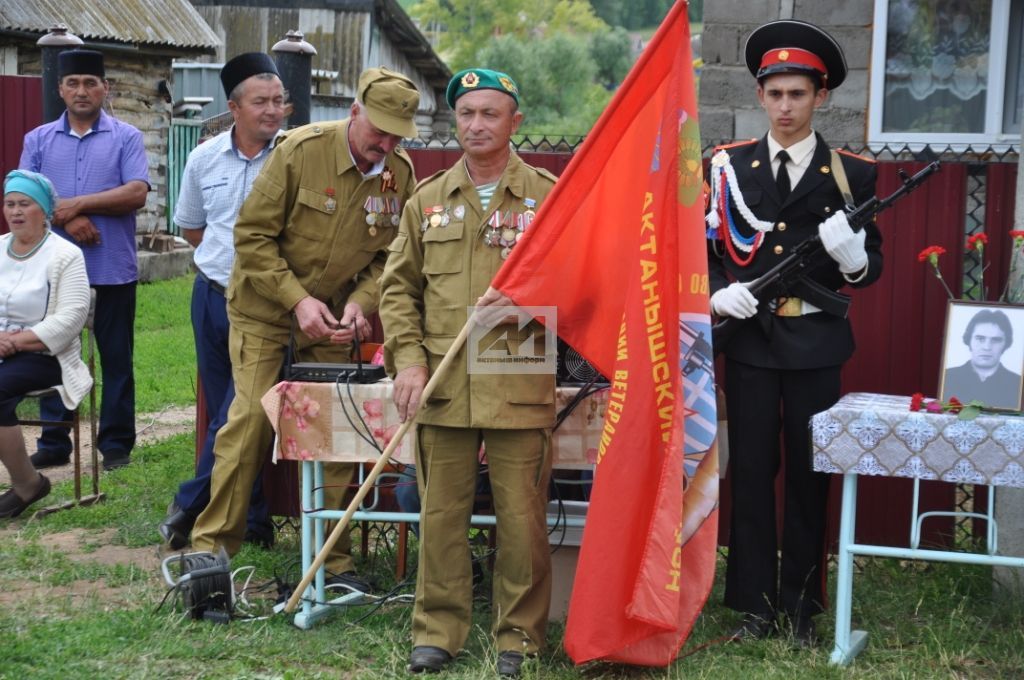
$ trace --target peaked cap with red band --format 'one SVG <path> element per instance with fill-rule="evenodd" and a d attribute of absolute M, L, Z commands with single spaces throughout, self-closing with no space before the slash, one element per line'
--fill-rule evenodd
<path fill-rule="evenodd" d="M 833 37 L 815 25 L 797 20 L 779 20 L 760 26 L 751 33 L 744 48 L 746 64 L 752 75 L 759 80 L 767 76 L 784 73 L 804 74 L 818 80 L 823 88 L 834 90 L 846 79 L 847 67 L 842 49 Z"/>

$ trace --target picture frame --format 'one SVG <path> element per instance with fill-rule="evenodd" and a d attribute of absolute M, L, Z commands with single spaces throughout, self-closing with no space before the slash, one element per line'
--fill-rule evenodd
<path fill-rule="evenodd" d="M 981 402 L 986 408 L 1002 411 L 1021 411 L 1024 392 L 1024 306 L 987 302 L 950 300 L 947 309 L 939 383 L 939 398 L 945 403 L 954 397 L 964 404 L 974 401 Z"/>

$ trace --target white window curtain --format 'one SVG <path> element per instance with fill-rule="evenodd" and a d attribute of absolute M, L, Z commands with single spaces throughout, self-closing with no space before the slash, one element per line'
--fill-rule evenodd
<path fill-rule="evenodd" d="M 988 0 L 890 0 L 886 36 L 885 72 L 885 98 L 882 126 L 883 132 L 950 133 L 983 133 L 985 129 L 986 99 L 988 83 L 992 2 Z"/>

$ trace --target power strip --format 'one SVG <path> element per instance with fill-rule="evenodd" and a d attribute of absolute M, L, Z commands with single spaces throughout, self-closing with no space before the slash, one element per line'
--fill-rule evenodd
<path fill-rule="evenodd" d="M 366 384 L 378 382 L 386 377 L 386 373 L 383 366 L 373 364 L 300 362 L 292 364 L 288 371 L 287 379 L 291 381 L 308 382 L 347 382 Z"/>

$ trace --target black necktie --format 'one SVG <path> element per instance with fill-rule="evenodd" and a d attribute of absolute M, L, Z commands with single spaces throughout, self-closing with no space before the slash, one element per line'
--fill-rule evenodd
<path fill-rule="evenodd" d="M 776 184 L 778 192 L 782 201 L 785 202 L 791 191 L 791 187 L 789 174 L 786 165 L 790 158 L 789 154 L 784 149 L 776 155 L 779 162 L 779 166 L 776 177 Z"/>

